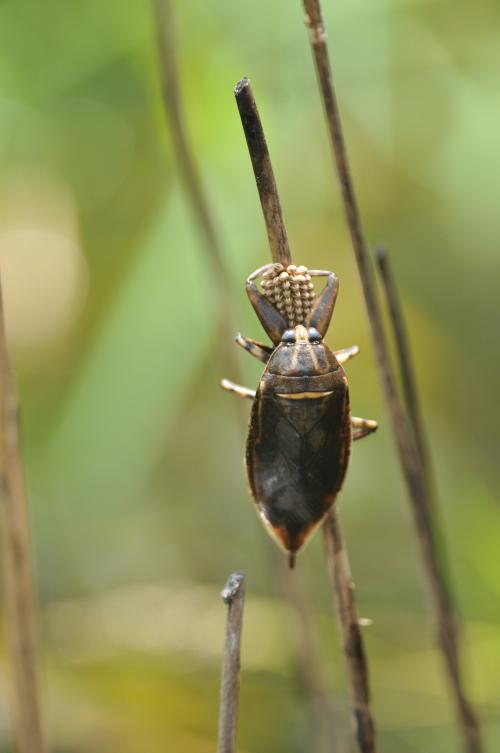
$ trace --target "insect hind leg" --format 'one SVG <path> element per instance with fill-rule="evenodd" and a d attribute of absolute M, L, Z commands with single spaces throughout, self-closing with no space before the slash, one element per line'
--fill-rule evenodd
<path fill-rule="evenodd" d="M 360 350 L 356 344 L 347 348 L 342 349 L 333 352 L 339 364 L 345 363 L 355 356 L 359 354 Z"/>
<path fill-rule="evenodd" d="M 378 423 L 374 420 L 366 419 L 358 417 L 351 416 L 351 425 L 353 432 L 353 441 L 364 438 L 366 436 L 374 432 L 378 429 Z"/>
<path fill-rule="evenodd" d="M 238 395 L 238 396 L 247 398 L 253 400 L 256 394 L 255 390 L 237 384 L 227 379 L 223 379 L 220 384 L 222 388 L 226 391 L 232 392 Z"/>

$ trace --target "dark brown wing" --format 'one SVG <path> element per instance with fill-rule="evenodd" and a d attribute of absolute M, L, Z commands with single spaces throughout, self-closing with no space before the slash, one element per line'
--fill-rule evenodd
<path fill-rule="evenodd" d="M 292 553 L 300 548 L 307 537 L 323 519 L 332 505 L 344 479 L 350 453 L 351 439 L 348 387 L 344 372 L 340 368 L 325 379 L 323 397 L 295 397 L 294 393 L 281 397 L 261 381 L 252 409 L 246 454 L 248 478 L 252 494 L 264 521 L 285 548 Z"/>

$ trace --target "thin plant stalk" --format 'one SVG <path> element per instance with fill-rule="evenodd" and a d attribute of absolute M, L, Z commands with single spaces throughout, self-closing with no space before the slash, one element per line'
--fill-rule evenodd
<path fill-rule="evenodd" d="M 190 144 L 182 95 L 177 60 L 176 43 L 174 29 L 174 17 L 171 0 L 152 0 L 152 4 L 160 63 L 161 89 L 165 113 L 169 126 L 179 170 L 186 187 L 186 193 L 193 206 L 193 213 L 199 224 L 205 238 L 207 251 L 222 287 L 227 287 L 229 283 L 219 232 L 202 181 L 199 168 Z"/>
<path fill-rule="evenodd" d="M 10 367 L 6 339 L 4 316 L 0 290 L 0 457 L 1 499 L 7 617 L 17 716 L 17 740 L 20 753 L 46 753 L 42 724 L 38 676 L 37 612 L 33 570 L 33 557 L 29 511 L 20 445 L 17 398 Z"/>
<path fill-rule="evenodd" d="M 236 753 L 236 743 L 240 676 L 240 652 L 245 590 L 245 578 L 243 573 L 237 572 L 230 576 L 221 594 L 223 601 L 228 606 L 221 680 L 219 726 L 218 746 L 217 753 Z"/>
<path fill-rule="evenodd" d="M 174 17 L 171 0 L 151 0 L 152 4 L 154 25 L 157 41 L 163 107 L 173 144 L 175 157 L 188 200 L 191 204 L 193 215 L 200 228 L 204 241 L 205 252 L 212 268 L 212 281 L 216 288 L 218 344 L 225 366 L 233 378 L 239 379 L 239 366 L 233 342 L 234 330 L 232 323 L 232 314 L 228 301 L 227 291 L 230 287 L 230 277 L 224 254 L 218 226 L 204 187 L 199 167 L 189 139 L 177 60 Z"/>
<path fill-rule="evenodd" d="M 396 353 L 405 405 L 419 454 L 427 488 L 429 514 L 434 533 L 440 568 L 447 597 L 451 610 L 453 606 L 446 549 L 439 513 L 436 503 L 436 492 L 429 449 L 416 381 L 415 373 L 412 362 L 410 345 L 400 297 L 392 270 L 389 256 L 385 248 L 380 247 L 375 250 L 375 258 L 382 282 L 384 295 L 389 313 L 390 324 L 396 347 Z M 454 613 L 458 628 L 458 616 Z"/>
<path fill-rule="evenodd" d="M 368 673 L 368 665 L 357 615 L 354 590 L 352 584 L 346 547 L 342 536 L 340 522 L 335 506 L 324 525 L 328 569 L 334 591 L 348 677 L 353 714 L 353 722 L 358 746 L 361 753 L 376 753 L 374 725 L 369 706 Z M 275 194 L 273 205 L 280 208 L 280 203 L 259 115 L 249 80 L 244 78 L 235 86 L 235 94 L 245 132 L 250 131 L 247 141 L 249 150 L 253 150 L 259 155 L 266 151 L 266 169 L 273 179 L 267 182 Z M 273 221 L 279 223 L 283 228 L 283 234 L 286 238 L 283 216 L 280 209 L 278 214 L 273 214 Z M 251 152 L 252 165 L 259 164 L 257 157 L 253 157 Z M 262 201 L 264 215 L 268 202 Z M 255 170 L 255 175 L 257 182 L 259 173 Z M 291 263 L 291 255 L 287 263 Z"/>
<path fill-rule="evenodd" d="M 344 731 L 340 729 L 338 724 L 336 699 L 329 687 L 325 663 L 321 656 L 321 649 L 312 623 L 311 612 L 305 598 L 305 588 L 301 578 L 300 570 L 291 570 L 281 552 L 274 548 L 275 553 L 276 567 L 281 576 L 282 587 L 295 615 L 295 642 L 298 652 L 297 670 L 299 674 L 299 687 L 307 707 L 307 731 L 308 753 L 345 753 L 349 746 Z"/>
<path fill-rule="evenodd" d="M 431 520 L 429 498 L 425 475 L 417 445 L 400 397 L 385 335 L 371 263 L 363 234 L 361 221 L 351 176 L 329 59 L 326 37 L 319 0 L 303 0 L 312 51 L 329 133 L 340 183 L 346 218 L 350 232 L 371 330 L 379 372 L 392 423 L 395 440 L 411 504 L 434 608 L 439 643 L 465 746 L 466 753 L 481 753 L 482 747 L 479 728 L 473 709 L 466 696 L 459 664 L 455 617 L 448 600 L 448 593 L 439 563 Z"/>
<path fill-rule="evenodd" d="M 349 692 L 352 711 L 352 724 L 360 753 L 375 753 L 376 747 L 374 723 L 370 708 L 370 699 L 368 666 L 360 624 L 357 613 L 353 582 L 351 576 L 349 562 L 337 508 L 335 504 L 323 527 L 328 568 L 333 587 L 344 654 L 346 658 Z"/>
<path fill-rule="evenodd" d="M 428 443 L 425 435 L 424 424 L 411 356 L 408 337 L 401 303 L 388 254 L 385 248 L 380 247 L 375 250 L 375 257 L 382 282 L 395 343 L 403 393 L 406 408 L 413 430 L 423 469 L 427 477 L 427 484 L 430 485 L 429 472 L 429 456 Z"/>
<path fill-rule="evenodd" d="M 281 206 L 266 140 L 250 83 L 249 79 L 245 77 L 236 84 L 234 92 L 242 123 L 253 168 L 260 199 L 273 261 L 286 267 L 291 264 L 291 256 L 288 239 Z"/>

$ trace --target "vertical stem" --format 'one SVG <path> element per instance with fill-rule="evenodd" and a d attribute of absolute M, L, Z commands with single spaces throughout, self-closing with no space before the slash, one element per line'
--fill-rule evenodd
<path fill-rule="evenodd" d="M 207 251 L 210 257 L 219 282 L 223 288 L 229 283 L 221 242 L 214 218 L 203 185 L 198 167 L 189 140 L 179 78 L 174 29 L 174 21 L 171 0 L 152 0 L 156 34 L 159 53 L 163 103 L 173 142 L 175 154 L 188 197 L 192 204 L 195 216 L 205 237 Z"/>
<path fill-rule="evenodd" d="M 151 0 L 158 47 L 162 97 L 165 115 L 170 131 L 180 175 L 184 185 L 187 197 L 192 207 L 193 215 L 199 226 L 204 240 L 204 249 L 213 271 L 213 281 L 216 290 L 217 318 L 217 342 L 224 367 L 233 378 L 240 382 L 240 371 L 234 341 L 233 317 L 227 293 L 230 285 L 230 278 L 216 221 L 204 188 L 196 158 L 189 139 L 177 61 L 174 27 L 174 20 L 171 0 Z M 243 406 L 237 403 L 235 408 L 240 416 L 246 415 Z"/>
<path fill-rule="evenodd" d="M 473 710 L 466 697 L 460 672 L 454 615 L 449 603 L 447 591 L 439 564 L 431 521 L 429 499 L 425 476 L 417 446 L 398 391 L 382 321 L 371 264 L 363 235 L 361 222 L 350 171 L 333 81 L 319 0 L 303 0 L 310 40 L 328 128 L 340 183 L 346 218 L 349 228 L 371 329 L 375 352 L 382 385 L 392 422 L 395 440 L 410 499 L 435 612 L 439 642 L 467 753 L 481 753 L 482 747 L 479 729 Z"/>
<path fill-rule="evenodd" d="M 357 620 L 354 592 L 350 578 L 347 551 L 342 539 L 340 525 L 335 507 L 324 525 L 328 565 L 336 597 L 339 622 L 343 639 L 343 647 L 348 673 L 355 731 L 361 753 L 375 753 L 374 728 L 368 704 L 368 672 L 362 637 Z M 286 233 L 278 193 L 259 115 L 248 79 L 243 79 L 234 87 L 258 186 L 260 173 L 254 166 L 260 164 L 260 154 L 265 151 L 266 170 L 273 180 L 266 179 L 263 185 L 272 185 L 273 205 L 280 209 L 276 219 L 282 227 L 282 233 L 286 239 Z M 262 200 L 262 206 L 267 224 L 268 220 L 266 213 L 269 202 Z M 291 255 L 288 248 L 287 264 L 291 264 Z M 269 241 L 274 259 L 274 249 L 270 235 Z"/>
<path fill-rule="evenodd" d="M 42 728 L 39 693 L 38 689 L 36 600 L 33 573 L 33 560 L 28 503 L 22 464 L 19 433 L 17 400 L 9 363 L 2 302 L 0 290 L 0 457 L 1 499 L 8 626 L 11 643 L 11 652 L 17 711 L 19 752 L 24 753 L 44 753 L 45 749 Z"/>
<path fill-rule="evenodd" d="M 179 171 L 184 184 L 187 197 L 191 204 L 194 216 L 204 237 L 206 254 L 212 266 L 214 282 L 217 288 L 218 322 L 220 333 L 220 345 L 227 366 L 236 378 L 237 364 L 232 341 L 231 313 L 226 301 L 225 291 L 229 285 L 229 276 L 216 223 L 202 181 L 199 168 L 189 139 L 179 77 L 171 0 L 151 0 L 152 4 L 160 63 L 161 87 L 165 116 L 169 127 Z"/>
<path fill-rule="evenodd" d="M 396 284 L 393 276 L 390 261 L 385 248 L 377 248 L 375 254 L 376 260 L 382 281 L 395 341 L 397 354 L 401 377 L 401 381 L 406 408 L 413 430 L 417 447 L 423 468 L 429 485 L 429 456 L 418 392 L 416 385 L 407 332 L 401 303 Z"/>
<path fill-rule="evenodd" d="M 222 669 L 221 683 L 219 724 L 218 753 L 236 753 L 236 742 L 239 690 L 240 662 L 240 650 L 245 591 L 245 577 L 243 573 L 237 572 L 230 576 L 221 594 L 223 600 L 228 606 L 225 642 Z"/>
<path fill-rule="evenodd" d="M 375 254 L 376 260 L 382 281 L 385 296 L 389 312 L 390 322 L 396 345 L 396 350 L 405 404 L 419 454 L 427 492 L 427 502 L 429 510 L 429 520 L 433 530 L 439 563 L 439 567 L 443 581 L 450 610 L 454 610 L 448 574 L 447 560 L 443 534 L 438 512 L 435 502 L 435 490 L 430 457 L 424 426 L 409 344 L 402 307 L 395 280 L 393 276 L 389 256 L 384 248 L 377 248 Z"/>
<path fill-rule="evenodd" d="M 328 568 L 335 596 L 340 634 L 342 638 L 348 680 L 349 692 L 352 709 L 352 720 L 355 736 L 360 753 L 375 753 L 376 749 L 374 724 L 370 709 L 368 665 L 365 652 L 363 639 L 357 613 L 355 598 L 348 557 L 343 538 L 340 521 L 335 504 L 323 527 Z"/>
<path fill-rule="evenodd" d="M 265 137 L 249 79 L 244 77 L 235 85 L 234 92 L 242 123 L 250 155 L 265 221 L 273 261 L 281 264 L 285 267 L 291 264 L 291 255 L 282 211 L 269 153 Z"/>
<path fill-rule="evenodd" d="M 273 548 L 274 558 L 277 571 L 280 575 L 283 589 L 295 615 L 296 652 L 298 656 L 297 667 L 302 695 L 307 707 L 307 737 L 308 753 L 344 753 L 349 746 L 345 735 L 341 735 L 338 726 L 337 712 L 334 693 L 329 689 L 325 669 L 325 664 L 312 622 L 311 612 L 306 599 L 305 590 L 300 571 L 290 569 L 281 551 Z"/>

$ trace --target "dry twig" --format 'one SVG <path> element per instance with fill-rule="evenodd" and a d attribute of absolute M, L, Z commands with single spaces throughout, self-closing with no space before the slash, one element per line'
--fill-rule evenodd
<path fill-rule="evenodd" d="M 388 255 L 384 248 L 376 248 L 375 257 L 382 281 L 390 317 L 391 325 L 395 341 L 403 392 L 407 413 L 410 419 L 422 465 L 429 485 L 429 453 L 424 429 L 422 413 L 415 380 L 415 373 L 413 367 L 406 328 L 401 304 Z"/>
<path fill-rule="evenodd" d="M 429 446 L 426 436 L 416 382 L 415 372 L 413 368 L 409 342 L 404 319 L 403 310 L 387 252 L 384 248 L 378 248 L 375 253 L 375 257 L 382 281 L 385 298 L 387 303 L 392 331 L 396 345 L 396 351 L 405 405 L 419 454 L 426 486 L 430 523 L 433 529 L 442 580 L 450 610 L 453 608 L 448 571 L 446 551 L 442 528 L 435 499 L 435 490 Z"/>
<path fill-rule="evenodd" d="M 11 642 L 11 651 L 18 720 L 18 745 L 21 753 L 44 753 L 45 747 L 42 728 L 38 680 L 38 666 L 36 600 L 33 573 L 33 560 L 29 512 L 21 455 L 17 400 L 9 363 L 2 302 L 0 293 L 0 467 L 6 591 L 8 624 Z"/>
<path fill-rule="evenodd" d="M 348 558 L 336 505 L 335 504 L 324 525 L 324 536 L 330 577 L 333 584 L 340 632 L 342 636 L 343 648 L 347 663 L 347 670 L 350 697 L 353 713 L 353 725 L 358 746 L 361 753 L 375 753 L 376 749 L 374 724 L 369 705 L 370 701 L 368 667 L 357 611 Z"/>
<path fill-rule="evenodd" d="M 273 547 L 276 569 L 280 573 L 283 590 L 295 615 L 295 643 L 298 659 L 296 663 L 300 690 L 304 701 L 307 713 L 307 730 L 305 734 L 309 753 L 344 753 L 350 747 L 344 729 L 339 723 L 336 698 L 329 686 L 327 669 L 313 624 L 310 608 L 306 600 L 305 588 L 301 578 L 300 570 L 291 570 L 282 553 Z"/>
<path fill-rule="evenodd" d="M 279 197 L 266 141 L 255 101 L 249 79 L 245 77 L 236 84 L 234 91 L 250 155 L 263 212 L 273 261 L 282 264 L 285 268 L 291 264 L 291 255 Z"/>
<path fill-rule="evenodd" d="M 391 419 L 398 452 L 410 499 L 434 606 L 438 631 L 438 637 L 466 748 L 469 753 L 480 753 L 482 749 L 479 728 L 472 708 L 465 695 L 460 671 L 454 615 L 449 603 L 447 591 L 439 563 L 431 521 L 429 498 L 425 474 L 416 442 L 400 398 L 391 362 L 377 297 L 373 271 L 363 235 L 360 217 L 351 177 L 330 64 L 319 0 L 303 0 L 310 40 L 330 137 L 340 182 L 346 217 L 351 236 L 366 305 L 381 380 Z"/>
<path fill-rule="evenodd" d="M 239 366 L 233 342 L 234 334 L 231 309 L 228 302 L 227 291 L 230 285 L 230 278 L 224 255 L 219 231 L 204 188 L 196 158 L 189 140 L 178 69 L 173 17 L 171 0 L 151 0 L 158 48 L 161 80 L 161 89 L 165 115 L 172 140 L 180 174 L 184 184 L 187 197 L 191 204 L 194 217 L 198 223 L 205 242 L 204 246 L 213 271 L 213 282 L 216 287 L 218 346 L 227 371 L 239 381 Z M 238 405 L 237 410 L 241 413 L 244 409 Z"/>
<path fill-rule="evenodd" d="M 228 606 L 225 643 L 224 650 L 221 682 L 218 753 L 236 753 L 236 742 L 238 707 L 240 663 L 240 650 L 245 590 L 245 578 L 243 573 L 237 572 L 230 576 L 221 594 L 223 600 Z"/>
<path fill-rule="evenodd" d="M 227 288 L 229 281 L 218 230 L 203 185 L 198 167 L 189 140 L 179 78 L 174 29 L 174 21 L 171 0 L 152 0 L 160 62 L 160 68 L 164 109 L 174 146 L 174 150 L 181 175 L 186 187 L 186 193 L 193 206 L 194 215 L 200 226 L 205 238 L 207 250 L 210 256 L 217 279 L 222 288 Z"/>
<path fill-rule="evenodd" d="M 324 526 L 329 574 L 333 585 L 349 683 L 355 733 L 361 753 L 375 753 L 374 725 L 369 707 L 368 674 L 368 666 L 361 633 L 357 619 L 357 613 L 346 548 L 342 537 L 340 523 L 337 511 L 334 506 Z M 274 195 L 274 206 L 281 207 L 259 116 L 249 81 L 244 79 L 236 85 L 235 92 L 237 100 L 244 94 L 243 111 L 239 100 L 238 104 L 257 181 L 259 173 L 255 168 L 260 153 L 265 149 L 266 153 L 266 171 L 272 176 L 272 191 Z M 283 235 L 286 239 L 283 217 L 280 210 L 278 220 L 283 229 Z M 261 201 L 267 224 L 266 210 L 267 202 Z M 274 251 L 270 237 L 271 252 L 274 258 Z M 254 148 L 257 152 L 257 156 L 251 156 Z M 252 117 L 243 117 L 248 111 Z M 289 254 L 288 265 L 292 261 Z M 259 134 L 257 140 L 254 134 Z M 250 137 L 246 134 L 249 129 Z"/>

